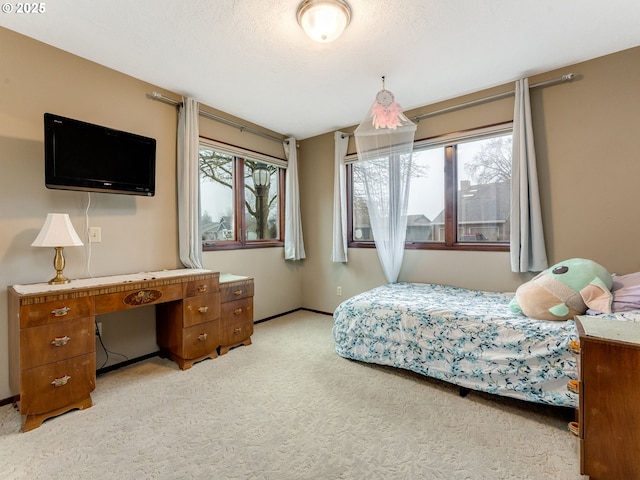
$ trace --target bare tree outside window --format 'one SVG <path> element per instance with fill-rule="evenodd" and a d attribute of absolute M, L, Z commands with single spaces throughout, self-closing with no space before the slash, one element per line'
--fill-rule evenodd
<path fill-rule="evenodd" d="M 236 240 L 235 233 L 234 196 L 234 157 L 203 146 L 199 150 L 201 213 L 200 226 L 203 246 L 210 246 L 218 243 Z"/>
<path fill-rule="evenodd" d="M 466 163 L 465 168 L 466 173 L 478 184 L 485 184 L 499 182 L 510 182 L 512 173 L 512 135 L 497 137 L 480 142 L 480 151 L 473 155 L 473 160 Z"/>
<path fill-rule="evenodd" d="M 352 184 L 353 226 L 352 234 L 354 241 L 373 241 L 369 212 L 366 201 L 366 185 L 364 173 L 357 162 L 352 165 Z M 416 162 L 416 154 L 410 160 L 410 168 L 406 168 L 401 171 L 408 172 L 412 182 L 421 178 L 428 177 L 430 166 L 420 162 Z M 389 169 L 386 161 L 376 161 L 370 162 L 375 170 L 375 178 L 389 178 Z"/>
<path fill-rule="evenodd" d="M 278 167 L 250 160 L 244 160 L 245 175 L 245 215 L 246 240 L 265 240 L 278 238 L 279 234 L 278 209 L 278 196 L 277 192 L 278 186 Z"/>

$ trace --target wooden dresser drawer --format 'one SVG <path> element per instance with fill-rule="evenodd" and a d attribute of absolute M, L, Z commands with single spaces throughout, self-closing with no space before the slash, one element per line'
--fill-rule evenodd
<path fill-rule="evenodd" d="M 245 320 L 249 319 L 253 320 L 253 297 L 243 299 L 224 303 L 221 304 L 221 318 L 232 320 Z"/>
<path fill-rule="evenodd" d="M 182 299 L 182 285 L 178 283 L 174 284 L 157 286 L 121 291 L 99 295 L 95 296 L 95 310 L 97 315 L 105 313 L 109 313 L 141 306 L 151 305 Z"/>
<path fill-rule="evenodd" d="M 21 399 L 20 410 L 23 415 L 30 415 L 44 413 L 60 408 L 78 401 L 88 396 L 95 387 L 95 354 L 87 354 L 23 371 L 21 377 Z"/>
<path fill-rule="evenodd" d="M 220 343 L 219 338 L 219 320 L 209 322 L 183 329 L 182 348 L 182 357 L 185 359 L 193 359 L 208 355 L 212 352 L 215 352 Z"/>
<path fill-rule="evenodd" d="M 205 295 L 218 292 L 219 290 L 218 276 L 217 275 L 213 278 L 211 278 L 186 282 L 184 284 L 184 297 L 192 297 L 201 295 Z"/>
<path fill-rule="evenodd" d="M 229 302 L 254 296 L 254 284 L 252 279 L 244 281 L 235 281 L 227 284 L 223 283 L 220 287 L 221 303 Z"/>
<path fill-rule="evenodd" d="M 238 301 L 222 304 L 222 310 L 221 315 L 222 319 L 221 328 L 221 345 L 234 345 L 250 337 L 253 333 L 253 298 L 247 298 Z"/>
<path fill-rule="evenodd" d="M 24 304 L 20 306 L 20 328 L 27 328 L 52 323 L 65 321 L 77 318 L 93 316 L 93 300 L 90 296 L 81 297 L 40 303 L 28 304 Z"/>
<path fill-rule="evenodd" d="M 229 320 L 223 320 L 223 326 L 221 329 L 221 346 L 232 346 L 243 342 L 252 336 L 253 332 L 253 320 L 227 319 Z"/>
<path fill-rule="evenodd" d="M 80 355 L 95 352 L 95 326 L 93 317 L 82 318 L 22 329 L 20 333 L 20 364 L 22 369 L 26 370 L 52 362 L 56 362 Z"/>
<path fill-rule="evenodd" d="M 183 302 L 184 313 L 183 320 L 183 326 L 188 327 L 210 321 L 217 320 L 220 316 L 220 308 L 219 293 L 214 293 L 212 294 L 185 298 Z"/>

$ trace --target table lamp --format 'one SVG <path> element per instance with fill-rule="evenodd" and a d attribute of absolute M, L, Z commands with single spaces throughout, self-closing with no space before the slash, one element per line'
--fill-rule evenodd
<path fill-rule="evenodd" d="M 51 247 L 55 248 L 55 255 L 53 260 L 53 264 L 56 271 L 56 276 L 47 283 L 52 284 L 65 284 L 71 281 L 63 275 L 63 271 L 65 264 L 63 253 L 64 246 L 82 246 L 83 243 L 78 236 L 72 225 L 68 214 L 54 213 L 49 213 L 41 230 L 31 246 L 40 247 Z"/>

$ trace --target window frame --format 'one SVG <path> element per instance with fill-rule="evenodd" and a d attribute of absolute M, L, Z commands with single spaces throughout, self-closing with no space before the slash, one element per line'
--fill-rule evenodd
<path fill-rule="evenodd" d="M 438 147 L 444 147 L 445 160 L 444 169 L 444 194 L 445 242 L 425 242 L 405 241 L 405 250 L 446 250 L 469 251 L 487 251 L 506 252 L 510 251 L 510 244 L 506 242 L 457 242 L 458 187 L 457 162 L 457 146 L 465 142 L 500 136 L 510 133 L 513 135 L 513 121 L 508 121 L 453 133 L 418 140 L 414 141 L 414 150 L 419 149 Z M 360 241 L 355 240 L 353 234 L 353 175 L 352 162 L 347 161 L 346 170 L 347 196 L 348 248 L 376 248 L 374 240 Z M 354 158 L 355 154 L 350 157 Z"/>
<path fill-rule="evenodd" d="M 214 251 L 280 247 L 284 247 L 285 209 L 286 168 L 283 161 L 279 159 L 270 160 L 266 155 L 253 152 L 241 153 L 238 147 L 225 148 L 225 144 L 205 137 L 199 137 L 198 148 L 205 147 L 233 157 L 233 187 L 234 229 L 235 240 L 220 240 L 206 246 L 201 239 L 202 252 Z M 279 238 L 275 239 L 245 240 L 246 225 L 245 192 L 245 160 L 262 163 L 267 163 L 278 168 L 277 182 L 278 186 L 278 226 Z M 204 206 L 200 202 L 200 208 L 202 212 Z"/>

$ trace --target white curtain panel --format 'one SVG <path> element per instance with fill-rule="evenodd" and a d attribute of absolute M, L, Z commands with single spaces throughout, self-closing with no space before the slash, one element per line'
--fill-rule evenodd
<path fill-rule="evenodd" d="M 300 260 L 306 257 L 304 246 L 300 206 L 300 198 L 298 177 L 297 154 L 297 146 L 295 138 L 290 137 L 283 144 L 288 163 L 286 175 L 285 208 L 285 225 L 284 246 L 285 260 Z"/>
<path fill-rule="evenodd" d="M 339 131 L 334 133 L 334 190 L 333 213 L 333 235 L 332 262 L 340 262 L 347 263 L 348 259 L 347 254 L 348 249 L 347 224 L 347 203 L 346 172 L 345 159 L 348 147 L 349 136 Z"/>
<path fill-rule="evenodd" d="M 536 162 L 530 103 L 528 78 L 516 81 L 513 132 L 512 175 L 511 198 L 511 229 L 510 242 L 511 268 L 513 272 L 538 272 L 548 268 L 539 195 Z"/>
<path fill-rule="evenodd" d="M 183 265 L 188 268 L 202 268 L 202 248 L 200 234 L 199 168 L 199 105 L 194 99 L 185 98 L 179 110 L 177 144 L 177 180 L 179 249 L 180 259 Z"/>

